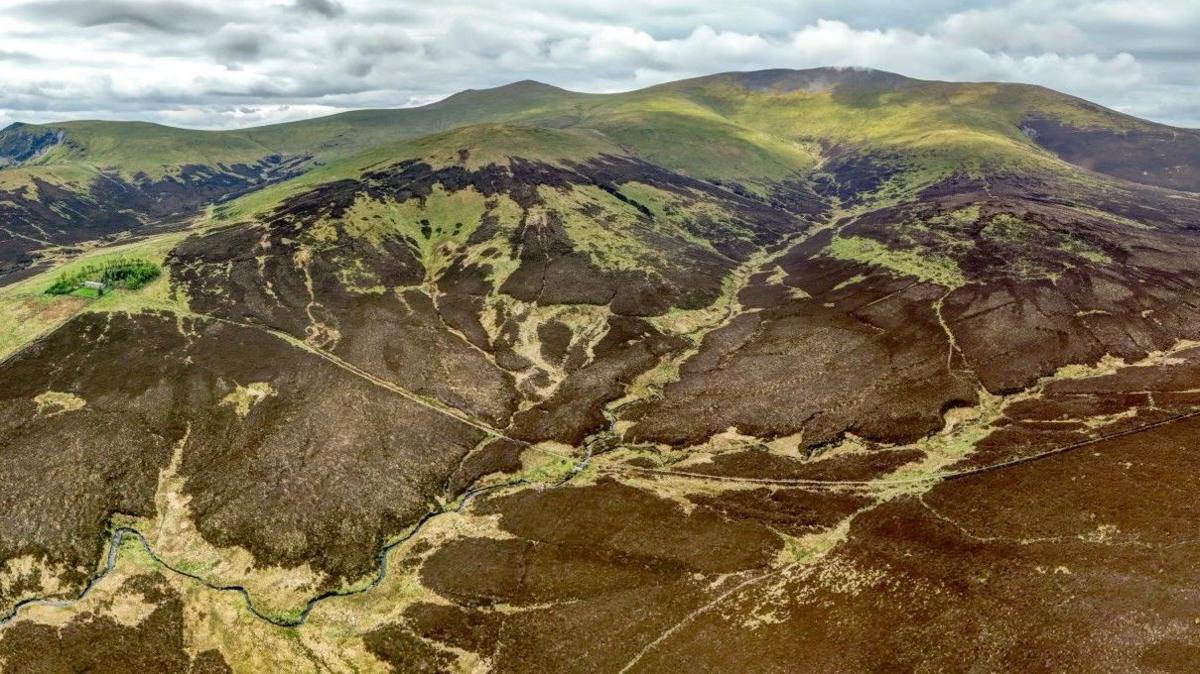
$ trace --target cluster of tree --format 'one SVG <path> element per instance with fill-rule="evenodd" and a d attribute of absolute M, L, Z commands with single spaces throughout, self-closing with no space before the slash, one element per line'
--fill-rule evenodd
<path fill-rule="evenodd" d="M 84 286 L 89 281 L 102 283 L 106 289 L 118 288 L 129 289 L 137 289 L 157 278 L 161 273 L 160 267 L 152 262 L 138 258 L 117 258 L 86 265 L 72 272 L 61 274 L 46 291 L 47 294 L 64 295 L 72 293 Z"/>

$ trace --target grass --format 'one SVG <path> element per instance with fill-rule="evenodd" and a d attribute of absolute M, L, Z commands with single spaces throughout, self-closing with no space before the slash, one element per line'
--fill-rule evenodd
<path fill-rule="evenodd" d="M 245 386 L 238 385 L 233 391 L 225 396 L 221 401 L 221 405 L 232 405 L 239 418 L 244 418 L 253 406 L 269 397 L 276 395 L 275 389 L 267 382 L 253 382 Z"/>
<path fill-rule="evenodd" d="M 66 163 L 43 166 L 27 165 L 0 169 L 0 190 L 10 191 L 25 190 L 24 196 L 30 200 L 40 198 L 37 182 L 41 181 L 61 186 L 75 192 L 84 191 L 99 175 L 99 171 L 90 166 L 74 163 Z"/>
<path fill-rule="evenodd" d="M 690 231 L 688 227 L 700 222 L 718 223 L 723 231 L 747 239 L 752 238 L 753 232 L 735 221 L 731 214 L 701 194 L 691 193 L 685 196 L 636 181 L 621 184 L 620 190 L 623 194 L 650 211 L 659 231 L 715 251 L 710 241 Z"/>
<path fill-rule="evenodd" d="M 595 110 L 586 122 L 631 153 L 672 170 L 699 177 L 739 180 L 783 179 L 816 166 L 821 160 L 815 146 L 782 138 L 765 131 L 741 125 L 683 97 L 634 99 L 629 102 Z"/>
<path fill-rule="evenodd" d="M 101 293 L 96 289 L 83 287 L 87 282 L 102 283 L 106 289 L 117 289 L 136 290 L 148 284 L 161 275 L 161 268 L 156 264 L 145 259 L 117 257 L 86 264 L 69 273 L 64 272 L 44 291 L 50 295 L 67 295 L 76 293 L 81 290 L 92 291 L 91 296 L 100 297 Z"/>
<path fill-rule="evenodd" d="M 115 171 L 128 180 L 142 174 L 152 180 L 178 174 L 180 167 L 187 165 L 215 167 L 219 164 L 232 165 L 237 163 L 252 164 L 276 152 L 240 132 L 213 132 L 181 129 L 143 122 L 76 121 L 51 125 L 66 131 L 66 141 L 30 164 L 36 166 L 77 163 Z"/>
<path fill-rule="evenodd" d="M 476 166 L 517 156 L 554 161 L 583 159 L 601 153 L 633 155 L 696 177 L 738 181 L 756 190 L 766 181 L 800 176 L 820 166 L 825 148 L 838 147 L 905 156 L 913 164 L 888 186 L 892 199 L 957 171 L 974 175 L 1000 170 L 1075 171 L 1025 137 L 1018 125 L 1032 113 L 1081 127 L 1122 131 L 1146 127 L 1147 123 L 1038 86 L 909 81 L 896 89 L 837 91 L 765 91 L 743 88 L 734 77 L 714 76 L 616 94 L 579 94 L 528 81 L 490 90 L 464 92 L 432 105 L 409 109 L 356 111 L 317 119 L 232 131 L 194 131 L 144 123 L 85 121 L 53 125 L 67 131 L 66 142 L 24 167 L 0 170 L 0 185 L 31 184 L 35 175 L 59 185 L 81 184 L 101 169 L 114 170 L 128 179 L 141 174 L 153 179 L 177 175 L 183 165 L 201 165 L 217 171 L 237 163 L 252 164 L 271 154 L 310 156 L 309 174 L 220 208 L 218 218 L 243 219 L 264 212 L 287 195 L 323 181 L 356 175 L 371 164 L 411 157 L 455 164 L 459 149 L 470 149 L 469 165 Z"/>
<path fill-rule="evenodd" d="M 5 358 L 82 311 L 116 311 L 134 313 L 147 309 L 168 311 L 179 314 L 190 314 L 186 301 L 179 290 L 171 287 L 168 276 L 162 273 L 136 290 L 117 289 L 98 297 L 77 293 L 60 296 L 46 293 L 60 278 L 74 276 L 89 268 L 103 267 L 119 260 L 139 259 L 160 267 L 168 253 L 187 233 L 175 232 L 119 246 L 94 249 L 32 277 L 0 289 L 0 360 Z"/>
<path fill-rule="evenodd" d="M 409 246 L 423 266 L 427 282 L 435 281 L 458 254 L 467 250 L 467 242 L 478 227 L 485 214 L 491 213 L 515 226 L 516 215 L 507 217 L 511 201 L 507 197 L 490 201 L 472 187 L 452 192 L 437 184 L 428 196 L 398 202 L 391 200 L 379 201 L 361 194 L 353 204 L 336 222 L 329 220 L 318 222 L 306 231 L 307 241 L 316 247 L 336 246 L 341 234 L 364 240 L 377 247 L 387 239 L 399 239 Z M 374 293 L 386 291 L 358 260 L 342 260 L 339 275 L 347 287 Z"/>
<path fill-rule="evenodd" d="M 1031 269 L 1043 267 L 1035 260 L 1024 250 L 1030 247 L 1041 246 L 1057 249 L 1076 258 L 1096 264 L 1112 264 L 1112 258 L 1087 242 L 1069 232 L 1052 230 L 1025 220 L 1009 213 L 997 213 L 990 218 L 982 231 L 983 236 L 1002 242 L 1013 249 L 1009 263 L 1015 268 L 1027 267 Z M 1043 275 L 1055 270 L 1042 269 Z"/>
<path fill-rule="evenodd" d="M 406 236 L 424 266 L 427 282 L 438 278 L 455 254 L 463 248 L 471 235 L 477 228 L 487 208 L 484 197 L 472 188 L 449 193 L 438 184 L 424 200 L 411 199 L 398 204 L 390 201 L 382 206 L 388 211 L 385 218 L 399 228 Z M 347 229 L 353 229 L 353 219 L 347 222 Z"/>
<path fill-rule="evenodd" d="M 1112 258 L 1101 251 L 1086 243 L 1076 238 L 1068 236 L 1063 236 L 1057 247 L 1064 252 L 1095 264 L 1109 265 L 1113 262 Z"/>
<path fill-rule="evenodd" d="M 558 483 L 574 470 L 577 462 L 571 458 L 564 458 L 572 452 L 573 448 L 548 442 L 549 446 L 548 451 L 539 451 L 540 445 L 526 450 L 520 455 L 521 469 L 511 475 L 505 476 L 503 480 L 524 480 L 531 483 L 550 484 Z"/>
<path fill-rule="evenodd" d="M 593 262 L 603 269 L 632 271 L 661 269 L 666 263 L 659 252 L 644 243 L 637 235 L 640 213 L 633 207 L 612 197 L 598 187 L 578 186 L 563 190 L 542 186 L 537 191 L 548 209 L 558 216 L 575 249 L 587 253 Z M 549 216 L 540 210 L 529 217 L 543 218 Z"/>
<path fill-rule="evenodd" d="M 86 406 L 86 401 L 78 396 L 69 392 L 47 391 L 35 397 L 34 401 L 37 405 L 39 414 L 47 413 L 52 415 L 64 412 L 79 410 Z"/>
<path fill-rule="evenodd" d="M 564 130 L 501 124 L 482 124 L 420 137 L 385 141 L 359 152 L 342 156 L 318 166 L 294 179 L 270 186 L 216 207 L 211 218 L 214 222 L 235 222 L 263 218 L 280 203 L 317 185 L 347 178 L 358 178 L 365 172 L 385 167 L 406 159 L 422 161 L 436 168 L 459 165 L 475 169 L 491 164 L 507 165 L 513 157 L 559 164 L 569 161 L 582 161 L 604 153 L 621 154 L 621 148 L 595 132 L 577 129 Z"/>
<path fill-rule="evenodd" d="M 895 90 L 846 92 L 754 91 L 726 77 L 709 77 L 619 94 L 578 94 L 532 83 L 463 93 L 432 105 L 414 109 L 360 111 L 313 120 L 238 131 L 212 132 L 175 129 L 154 124 L 87 121 L 53 125 L 67 131 L 66 142 L 27 165 L 0 169 L 0 190 L 24 189 L 27 197 L 37 198 L 37 179 L 80 193 L 104 170 L 156 178 L 178 174 L 183 165 L 201 165 L 216 171 L 236 163 L 253 163 L 270 154 L 311 154 L 307 173 L 210 209 L 214 223 L 260 219 L 284 200 L 324 182 L 361 176 L 363 172 L 405 159 L 421 159 L 435 166 L 503 164 L 515 156 L 559 164 L 584 161 L 606 154 L 639 157 L 696 177 L 735 181 L 761 191 L 766 181 L 800 177 L 819 169 L 830 147 L 904 158 L 904 165 L 862 209 L 908 200 L 921 187 L 955 173 L 978 175 L 999 171 L 1052 171 L 1079 181 L 1091 179 L 1042 150 L 1022 133 L 1018 124 L 1032 112 L 1080 127 L 1129 130 L 1149 124 L 1040 87 L 1003 84 L 963 84 L 913 81 Z M 135 292 L 114 292 L 99 298 L 84 295 L 40 296 L 50 281 L 43 275 L 0 291 L 0 359 L 82 309 L 131 311 L 149 307 L 186 312 L 186 304 L 162 277 Z M 433 276 L 478 222 L 479 200 L 465 195 L 458 204 L 442 195 L 421 206 L 364 204 L 351 215 L 349 225 L 370 238 L 385 230 L 407 234 Z M 624 205 L 603 204 L 612 226 L 596 227 L 590 218 L 566 218 L 571 239 L 608 268 L 631 269 L 643 264 L 648 251 L 639 244 Z M 829 252 L 951 287 L 963 283 L 962 273 L 949 258 L 916 250 L 891 250 L 869 239 L 836 239 Z M 645 186 L 628 185 L 621 188 L 655 214 L 654 226 L 695 244 L 710 245 L 683 225 L 700 217 L 728 223 L 704 205 Z M 1064 241 L 1060 249 L 1085 261 L 1106 265 L 1107 255 L 1080 242 Z M 382 292 L 376 281 L 347 270 L 346 282 L 364 292 Z M 594 199 L 582 192 L 557 199 L 568 211 Z M 498 278 L 511 271 L 512 262 L 504 256 L 490 262 Z M 974 219 L 979 215 L 965 211 L 950 218 Z M 420 220 L 429 219 L 429 235 L 421 232 Z"/>
<path fill-rule="evenodd" d="M 983 229 L 982 234 L 987 237 L 1002 241 L 1016 243 L 1027 239 L 1035 234 L 1037 228 L 1032 224 L 1010 213 L 998 213 L 993 215 Z"/>
<path fill-rule="evenodd" d="M 954 260 L 944 256 L 921 251 L 892 249 L 873 239 L 858 236 L 846 237 L 839 237 L 834 238 L 826 249 L 827 253 L 835 258 L 854 261 L 879 267 L 898 274 L 910 276 L 949 288 L 956 288 L 966 284 L 966 280 Z"/>

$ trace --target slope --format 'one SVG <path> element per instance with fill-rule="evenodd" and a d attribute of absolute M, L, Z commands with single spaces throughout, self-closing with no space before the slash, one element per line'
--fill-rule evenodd
<path fill-rule="evenodd" d="M 1089 169 L 1144 183 L 1192 191 L 1199 189 L 1194 148 L 1197 132 L 1153 125 L 1044 89 L 1019 85 L 925 82 L 877 71 L 819 69 L 722 74 L 622 94 L 584 95 L 529 81 L 492 89 L 466 92 L 414 109 L 358 111 L 324 118 L 238 131 L 200 132 L 139 123 L 75 122 L 48 126 L 14 125 L 0 134 L 0 184 L 6 216 L 4 270 L 9 276 L 60 245 L 74 245 L 135 230 L 158 221 L 198 213 L 204 206 L 333 163 L 323 178 L 351 168 L 344 162 L 367 149 L 477 123 L 507 123 L 540 128 L 587 130 L 602 135 L 627 153 L 697 178 L 732 181 L 750 189 L 812 173 L 819 165 L 835 175 L 846 161 L 873 161 L 876 174 L 904 160 L 907 184 L 894 184 L 893 190 L 911 191 L 956 171 L 1017 171 L 1052 167 L 1055 155 Z"/>

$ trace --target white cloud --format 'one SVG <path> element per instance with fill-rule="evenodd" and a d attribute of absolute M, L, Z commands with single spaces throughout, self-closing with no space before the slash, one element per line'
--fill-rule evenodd
<path fill-rule="evenodd" d="M 869 66 L 932 79 L 1022 81 L 1046 85 L 1139 115 L 1183 125 L 1199 126 L 1197 67 L 1200 63 L 1200 4 L 1190 0 L 1010 0 L 1003 2 L 928 0 L 900 4 L 881 0 L 768 0 L 740 5 L 716 0 L 645 0 L 602 4 L 589 0 L 511 0 L 505 3 L 457 0 L 397 4 L 388 0 L 278 0 L 250 3 L 239 0 L 25 0 L 0 2 L 0 120 L 51 121 L 77 117 L 136 118 L 197 127 L 225 127 L 281 121 L 359 107 L 412 105 L 463 90 L 530 78 L 585 91 L 614 91 L 717 71 L 784 67 Z"/>

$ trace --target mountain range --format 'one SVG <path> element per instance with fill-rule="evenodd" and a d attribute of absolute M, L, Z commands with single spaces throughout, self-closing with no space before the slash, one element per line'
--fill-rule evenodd
<path fill-rule="evenodd" d="M 5 671 L 639 672 L 658 671 L 1192 671 L 1199 665 L 1194 481 L 1200 401 L 1200 131 L 1163 126 L 1035 85 L 922 81 L 874 69 L 818 69 L 723 73 L 617 94 L 582 94 L 531 81 L 459 93 L 426 107 L 364 111 L 236 131 L 193 131 L 137 122 L 18 123 L 0 131 L 0 482 L 0 661 Z M 162 271 L 145 285 L 48 293 L 55 283 L 79 282 L 132 260 Z"/>

